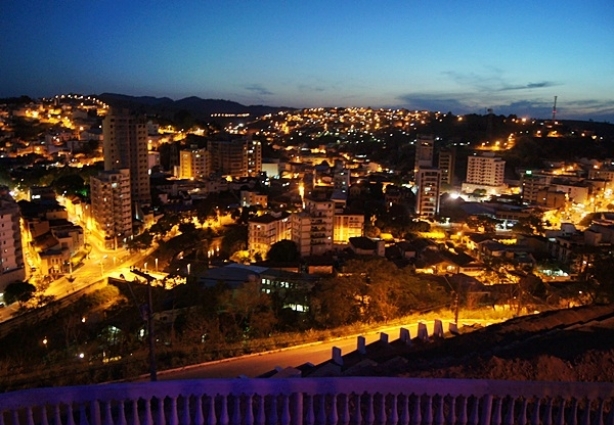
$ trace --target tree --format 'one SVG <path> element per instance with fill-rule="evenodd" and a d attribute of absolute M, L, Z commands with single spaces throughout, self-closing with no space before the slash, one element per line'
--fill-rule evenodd
<path fill-rule="evenodd" d="M 283 263 L 298 261 L 300 258 L 300 254 L 297 247 L 296 243 L 290 240 L 283 240 L 273 244 L 267 254 L 267 260 Z"/>
<path fill-rule="evenodd" d="M 27 282 L 18 281 L 10 284 L 5 288 L 4 295 L 4 299 L 7 305 L 11 304 L 18 301 L 21 302 L 26 302 L 32 298 L 36 290 L 35 286 Z"/>

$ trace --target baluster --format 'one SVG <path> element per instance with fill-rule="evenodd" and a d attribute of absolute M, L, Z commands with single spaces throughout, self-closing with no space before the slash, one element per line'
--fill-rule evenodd
<path fill-rule="evenodd" d="M 104 419 L 103 423 L 106 425 L 113 425 L 112 411 L 111 408 L 111 400 L 107 400 L 105 401 L 104 402 Z"/>
<path fill-rule="evenodd" d="M 271 401 L 269 409 L 269 413 L 267 416 L 267 424 L 270 425 L 277 425 L 278 421 L 278 414 L 277 403 L 278 395 L 274 393 L 271 397 Z"/>
<path fill-rule="evenodd" d="M 178 425 L 178 421 L 179 421 L 178 417 L 177 406 L 177 397 L 170 397 L 170 409 L 169 420 L 170 424 L 168 425 Z"/>
<path fill-rule="evenodd" d="M 241 411 L 240 407 L 241 401 L 241 395 L 238 394 L 233 397 L 233 405 L 231 421 L 230 422 L 234 425 L 240 425 L 241 423 Z"/>
<path fill-rule="evenodd" d="M 2 411 L 0 411 L 0 425 L 5 425 L 5 423 L 4 419 L 5 413 Z"/>
<path fill-rule="evenodd" d="M 559 405 L 556 421 L 556 425 L 564 425 L 565 423 L 565 410 L 566 400 L 563 398 L 561 398 Z"/>
<path fill-rule="evenodd" d="M 599 406 L 597 414 L 598 415 L 595 422 L 595 425 L 604 425 L 604 419 L 603 421 L 604 412 L 604 408 L 605 400 L 601 399 L 599 403 Z"/>
<path fill-rule="evenodd" d="M 125 414 L 125 401 L 123 400 L 119 400 L 118 413 L 118 419 L 119 425 L 127 425 L 127 422 Z"/>
<path fill-rule="evenodd" d="M 87 419 L 87 410 L 85 407 L 85 403 L 81 403 L 81 405 L 79 409 L 79 425 L 89 425 L 89 423 Z M 28 418 L 28 424 L 32 424 L 33 423 L 30 419 L 32 412 L 27 412 L 29 413 Z"/>
<path fill-rule="evenodd" d="M 342 394 L 341 397 L 341 406 L 340 419 L 338 423 L 342 425 L 349 425 L 350 419 L 349 407 L 349 403 L 350 395 L 348 394 Z"/>
<path fill-rule="evenodd" d="M 258 398 L 258 406 L 256 414 L 255 423 L 258 425 L 264 425 L 265 423 L 266 414 L 265 409 L 265 396 L 263 395 L 259 395 Z"/>
<path fill-rule="evenodd" d="M 546 425 L 552 425 L 552 413 L 553 409 L 554 399 L 553 397 L 549 397 L 548 403 L 546 407 L 546 411 L 544 415 L 543 424 Z"/>
<path fill-rule="evenodd" d="M 165 397 L 160 397 L 162 398 L 157 398 L 158 402 L 157 409 L 157 424 L 155 425 L 165 425 L 166 423 L 165 413 L 164 411 Z"/>
<path fill-rule="evenodd" d="M 433 396 L 429 395 L 426 395 L 426 405 L 425 414 L 423 420 L 423 424 L 426 425 L 433 425 Z"/>
<path fill-rule="evenodd" d="M 293 421 L 294 425 L 303 425 L 303 418 L 304 420 L 303 411 L 303 399 L 304 395 L 302 392 L 294 393 L 293 415 Z"/>
<path fill-rule="evenodd" d="M 362 395 L 360 394 L 354 393 L 355 405 L 355 413 L 353 423 L 356 424 L 361 424 L 363 423 L 362 410 Z"/>
<path fill-rule="evenodd" d="M 215 410 L 215 395 L 210 395 L 212 396 L 207 396 L 207 417 L 206 424 L 209 425 L 215 425 L 217 422 L 217 418 Z"/>
<path fill-rule="evenodd" d="M 513 425 L 514 423 L 514 411 L 516 402 L 516 398 L 509 395 L 508 400 L 508 404 L 506 414 L 503 423 L 503 425 Z"/>
<path fill-rule="evenodd" d="M 492 395 L 489 394 L 483 397 L 482 396 L 483 402 L 483 407 L 481 424 L 486 425 L 490 424 L 491 417 L 492 411 L 492 405 L 493 399 Z M 476 411 L 477 409 L 477 400 L 476 402 Z"/>
<path fill-rule="evenodd" d="M 540 423 L 540 415 L 541 399 L 537 397 L 535 403 L 531 420 L 532 425 L 539 425 Z"/>
<path fill-rule="evenodd" d="M 527 421 L 528 400 L 525 396 L 523 399 L 521 407 L 518 421 L 518 425 L 526 425 Z"/>
<path fill-rule="evenodd" d="M 74 414 L 73 407 L 72 403 L 68 403 L 70 404 L 67 404 L 67 420 L 66 425 L 75 425 L 74 418 Z"/>
<path fill-rule="evenodd" d="M 222 394 L 221 397 L 221 406 L 219 418 L 219 424 L 222 425 L 228 425 L 229 423 L 228 403 L 228 399 L 229 395 L 226 395 Z"/>
<path fill-rule="evenodd" d="M 34 425 L 34 423 L 33 412 L 32 407 L 28 407 L 27 410 L 26 417 L 27 415 L 27 420 L 26 420 L 28 425 Z"/>
<path fill-rule="evenodd" d="M 41 405 L 41 424 L 44 425 L 49 425 L 47 413 L 47 408 L 44 404 L 42 407 Z M 1 412 L 0 414 L 0 425 L 4 425 L 3 416 L 4 416 Z"/>
<path fill-rule="evenodd" d="M 502 397 L 498 397 L 495 401 L 495 403 L 494 412 L 492 416 L 491 423 L 493 425 L 501 425 L 502 419 Z"/>
<path fill-rule="evenodd" d="M 367 400 L 367 405 L 366 416 L 364 420 L 367 425 L 371 425 L 373 424 L 375 419 L 373 402 L 374 402 L 373 398 L 373 394 L 368 393 L 366 394 Z"/>
<path fill-rule="evenodd" d="M 377 410 L 376 421 L 377 424 L 382 424 L 382 425 L 386 423 L 386 398 L 385 394 L 376 394 L 376 399 L 374 399 L 376 410 Z M 379 402 L 376 401 L 378 400 Z"/>
<path fill-rule="evenodd" d="M 402 397 L 401 406 L 401 413 L 399 423 L 401 425 L 409 425 L 410 421 L 409 402 L 409 395 L 405 394 L 402 394 L 401 397 Z"/>
<path fill-rule="evenodd" d="M 328 423 L 331 425 L 336 425 L 338 422 L 339 416 L 338 418 L 337 405 L 337 395 L 332 393 L 331 398 L 331 408 L 328 417 Z"/>
<path fill-rule="evenodd" d="M 421 396 L 416 394 L 413 405 L 413 410 L 411 423 L 414 425 L 420 425 L 422 421 L 421 404 Z"/>
<path fill-rule="evenodd" d="M 591 400 L 587 398 L 586 401 L 584 413 L 582 417 L 581 425 L 590 425 L 590 416 Z"/>
<path fill-rule="evenodd" d="M 317 396 L 318 403 L 314 403 L 314 407 L 316 408 L 316 412 L 317 424 L 320 425 L 324 425 L 326 422 L 326 396 L 325 394 L 321 394 Z"/>
<path fill-rule="evenodd" d="M 391 394 L 390 416 L 389 416 L 388 420 L 388 424 L 391 425 L 397 425 L 399 420 L 398 409 L 398 402 L 397 397 L 400 395 L 396 394 Z"/>
<path fill-rule="evenodd" d="M 291 416 L 290 415 L 290 395 L 284 394 L 282 396 L 282 405 L 281 424 L 284 425 L 289 425 Z"/>
<path fill-rule="evenodd" d="M 442 425 L 445 423 L 444 410 L 444 396 L 442 395 L 437 395 L 436 401 L 437 403 L 435 411 L 436 411 L 435 415 L 434 416 L 434 424 L 437 425 Z"/>
<path fill-rule="evenodd" d="M 479 401 L 480 401 L 478 397 L 473 397 L 472 400 L 470 412 L 468 420 L 469 425 L 479 425 Z M 482 425 L 486 425 L 488 424 L 484 424 Z"/>
<path fill-rule="evenodd" d="M 461 409 L 460 414 L 458 418 L 458 425 L 466 425 L 468 420 L 468 411 L 467 413 L 468 407 L 468 397 L 464 396 L 461 396 L 462 403 L 461 404 Z"/>
<path fill-rule="evenodd" d="M 145 408 L 144 421 L 144 425 L 154 425 L 152 411 L 152 407 L 151 398 L 147 398 L 146 400 L 145 398 Z"/>
<path fill-rule="evenodd" d="M 188 395 L 183 397 L 183 411 L 181 423 L 183 424 L 187 424 L 192 423 L 191 417 L 190 406 L 190 396 Z"/>
<path fill-rule="evenodd" d="M 131 407 L 132 407 L 130 424 L 133 425 L 140 425 L 140 422 L 138 410 L 138 398 L 132 400 Z"/>
<path fill-rule="evenodd" d="M 456 421 L 456 405 L 457 401 L 456 397 L 449 395 L 447 397 L 449 401 L 449 410 L 448 414 L 447 421 L 444 422 L 448 424 L 449 425 L 455 425 Z M 442 398 L 442 403 L 445 403 L 445 398 Z"/>
<path fill-rule="evenodd" d="M 314 409 L 313 404 L 313 400 L 314 396 L 312 395 L 307 395 L 306 398 L 307 402 L 306 406 L 305 425 L 314 425 L 315 421 Z"/>
<path fill-rule="evenodd" d="M 578 399 L 574 398 L 572 402 L 572 404 L 569 421 L 569 425 L 577 425 L 577 420 L 578 404 Z"/>
<path fill-rule="evenodd" d="M 254 424 L 253 403 L 253 394 L 247 394 L 246 397 L 245 418 L 245 425 L 252 425 Z"/>
<path fill-rule="evenodd" d="M 18 410 L 14 409 L 13 411 L 12 409 L 12 424 L 17 425 L 21 424 L 20 423 L 19 419 Z"/>
<path fill-rule="evenodd" d="M 61 417 L 60 403 L 59 403 L 55 405 L 54 414 L 54 424 L 56 425 L 60 425 L 62 424 Z"/>

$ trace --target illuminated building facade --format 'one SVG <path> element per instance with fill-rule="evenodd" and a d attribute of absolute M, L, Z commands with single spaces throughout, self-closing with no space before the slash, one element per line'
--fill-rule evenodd
<path fill-rule="evenodd" d="M 132 204 L 130 171 L 127 168 L 122 170 L 114 170 L 101 172 L 97 177 L 92 177 L 90 181 L 91 191 L 92 215 L 95 226 L 95 230 L 99 237 L 104 240 L 105 244 L 108 248 L 116 248 L 122 239 L 132 235 L 132 221 L 131 208 Z"/>
<path fill-rule="evenodd" d="M 24 265 L 24 259 L 22 242 L 20 224 L 21 213 L 18 205 L 10 195 L 7 187 L 0 186 L 0 294 L 7 285 L 15 281 L 24 281 L 26 276 Z"/>
<path fill-rule="evenodd" d="M 208 152 L 205 148 L 192 148 L 185 150 L 181 150 L 180 155 L 179 178 L 184 179 L 201 179 L 209 176 L 210 172 L 210 160 Z"/>

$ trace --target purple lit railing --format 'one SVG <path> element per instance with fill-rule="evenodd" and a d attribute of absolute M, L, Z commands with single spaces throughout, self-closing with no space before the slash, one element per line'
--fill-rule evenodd
<path fill-rule="evenodd" d="M 604 383 L 540 382 L 395 378 L 369 378 L 244 379 L 168 381 L 153 383 L 110 384 L 25 390 L 0 395 L 0 425 L 37 424 L 73 425 L 126 424 L 160 425 L 197 424 L 271 424 L 294 425 L 331 424 L 494 425 L 614 425 L 614 384 Z"/>

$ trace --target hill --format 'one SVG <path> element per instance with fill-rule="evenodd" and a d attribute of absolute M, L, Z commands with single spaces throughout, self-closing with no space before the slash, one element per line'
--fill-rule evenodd
<path fill-rule="evenodd" d="M 194 119 L 202 121 L 211 121 L 212 114 L 248 114 L 251 119 L 255 117 L 270 113 L 276 113 L 283 110 L 289 110 L 293 108 L 281 107 L 273 107 L 262 105 L 253 105 L 247 106 L 233 101 L 218 99 L 204 99 L 194 96 L 189 97 L 175 101 L 167 97 L 160 98 L 148 96 L 132 96 L 114 93 L 103 93 L 97 96 L 99 99 L 113 107 L 122 107 L 131 109 L 139 113 L 143 113 L 151 115 L 158 115 L 170 119 L 177 113 L 183 111 L 189 112 Z"/>

